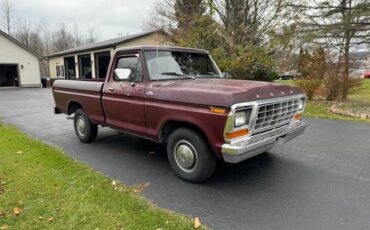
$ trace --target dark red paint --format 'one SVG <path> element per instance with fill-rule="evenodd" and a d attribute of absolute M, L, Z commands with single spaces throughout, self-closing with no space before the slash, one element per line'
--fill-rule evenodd
<path fill-rule="evenodd" d="M 75 104 L 81 106 L 93 123 L 109 127 L 158 142 L 161 141 L 161 132 L 167 123 L 175 121 L 182 122 L 195 126 L 203 132 L 217 156 L 221 158 L 221 147 L 224 142 L 223 133 L 228 114 L 217 114 L 210 112 L 210 106 L 229 108 L 236 103 L 267 99 L 303 93 L 298 89 L 289 86 L 263 82 L 219 79 L 214 78 L 210 79 L 155 81 L 150 81 L 144 64 L 144 78 L 143 82 L 132 85 L 128 82 L 121 82 L 113 81 L 113 72 L 112 67 L 117 60 L 117 56 L 135 51 L 142 53 L 145 50 L 154 50 L 158 47 L 146 46 L 120 49 L 111 61 L 105 82 L 58 80 L 53 84 L 53 93 L 57 110 L 70 115 L 69 109 Z M 208 53 L 202 50 L 170 47 L 160 47 L 159 50 L 185 50 L 189 52 L 195 52 Z"/>

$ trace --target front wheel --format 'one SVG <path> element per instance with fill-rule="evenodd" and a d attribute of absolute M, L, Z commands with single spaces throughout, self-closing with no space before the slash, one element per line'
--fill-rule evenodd
<path fill-rule="evenodd" d="M 89 119 L 86 114 L 82 109 L 78 109 L 75 113 L 74 118 L 74 126 L 75 132 L 80 141 L 84 143 L 90 143 L 94 141 L 97 135 L 98 129 L 97 125 L 93 124 Z"/>
<path fill-rule="evenodd" d="M 181 128 L 174 131 L 170 136 L 168 140 L 167 149 L 167 153 L 170 165 L 179 177 L 187 181 L 194 182 L 201 182 L 206 180 L 214 173 L 216 166 L 217 160 L 215 156 L 208 145 L 204 137 L 200 133 L 188 128 Z"/>

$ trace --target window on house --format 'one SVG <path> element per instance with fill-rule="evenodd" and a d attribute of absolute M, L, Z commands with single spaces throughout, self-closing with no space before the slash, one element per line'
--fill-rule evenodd
<path fill-rule="evenodd" d="M 64 65 L 58 65 L 60 66 L 56 66 L 57 77 L 61 77 L 61 78 L 65 76 L 64 69 Z"/>
<path fill-rule="evenodd" d="M 69 57 L 65 57 L 64 59 L 65 69 L 65 78 L 68 79 L 76 79 L 76 70 L 75 57 L 73 56 Z"/>
<path fill-rule="evenodd" d="M 88 79 L 92 79 L 91 59 L 91 55 L 89 54 L 84 54 L 86 55 L 82 55 L 78 56 L 79 64 L 79 72 L 80 78 L 81 80 Z"/>
<path fill-rule="evenodd" d="M 96 78 L 103 79 L 106 77 L 106 73 L 107 73 L 110 60 L 110 51 L 106 51 L 106 52 L 95 53 L 95 70 Z"/>

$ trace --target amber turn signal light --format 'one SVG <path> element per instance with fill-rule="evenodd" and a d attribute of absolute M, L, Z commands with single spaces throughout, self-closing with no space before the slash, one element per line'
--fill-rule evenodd
<path fill-rule="evenodd" d="M 294 115 L 293 119 L 297 120 L 301 120 L 302 116 L 301 113 L 296 113 L 298 114 Z"/>
<path fill-rule="evenodd" d="M 226 113 L 226 109 L 224 108 L 215 107 L 211 107 L 210 110 L 211 112 L 219 114 L 225 114 Z"/>
<path fill-rule="evenodd" d="M 249 131 L 248 129 L 241 129 L 243 130 L 239 130 L 234 132 L 227 133 L 226 136 L 229 139 L 231 139 L 246 135 L 248 135 Z"/>

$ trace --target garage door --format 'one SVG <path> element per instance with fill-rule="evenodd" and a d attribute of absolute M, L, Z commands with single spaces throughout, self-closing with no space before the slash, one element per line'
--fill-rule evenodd
<path fill-rule="evenodd" d="M 0 64 L 0 87 L 10 87 L 19 86 L 18 66 L 17 64 Z"/>

